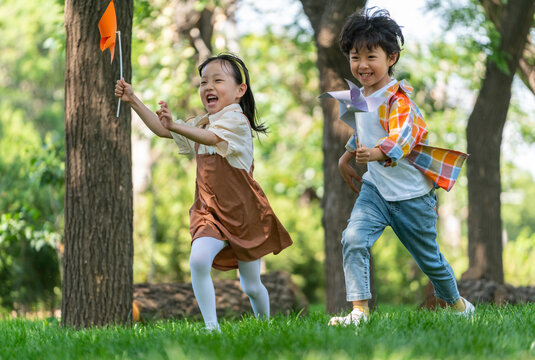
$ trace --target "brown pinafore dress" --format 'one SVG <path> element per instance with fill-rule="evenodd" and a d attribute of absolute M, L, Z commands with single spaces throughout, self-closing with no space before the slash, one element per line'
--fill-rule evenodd
<path fill-rule="evenodd" d="M 228 242 L 228 246 L 221 250 L 215 258 L 212 265 L 217 270 L 229 270 L 238 268 L 238 261 L 251 261 L 256 260 L 269 253 L 277 254 L 282 250 L 292 244 L 291 238 L 274 213 L 263 191 L 252 176 L 254 164 L 249 171 L 232 167 L 225 158 L 218 154 L 198 154 L 199 145 L 195 144 L 197 167 L 195 199 L 190 211 L 190 231 L 193 241 L 198 238 L 208 236 Z"/>

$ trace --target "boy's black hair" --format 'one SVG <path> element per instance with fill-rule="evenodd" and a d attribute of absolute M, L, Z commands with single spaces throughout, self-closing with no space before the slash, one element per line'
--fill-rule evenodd
<path fill-rule="evenodd" d="M 363 46 L 367 46 L 369 50 L 378 46 L 382 48 L 388 56 L 395 53 L 398 54 L 396 61 L 389 69 L 388 73 L 391 77 L 393 72 L 393 67 L 400 57 L 401 47 L 404 43 L 404 38 L 400 27 L 391 17 L 387 10 L 373 7 L 365 11 L 360 11 L 353 14 L 348 18 L 342 29 L 339 39 L 339 45 L 344 54 L 348 55 L 352 49 L 357 50 Z"/>
<path fill-rule="evenodd" d="M 235 55 L 230 53 L 223 53 L 207 58 L 204 62 L 198 66 L 198 72 L 202 77 L 202 71 L 211 61 L 220 61 L 225 66 L 229 66 L 232 70 L 232 74 L 237 84 L 246 83 L 247 87 L 246 91 L 239 103 L 243 110 L 244 115 L 246 116 L 253 130 L 266 134 L 267 132 L 267 127 L 262 123 L 258 123 L 258 119 L 253 92 L 251 91 L 249 72 L 243 61 Z M 240 66 L 246 79 L 242 79 L 242 72 L 239 67 Z"/>

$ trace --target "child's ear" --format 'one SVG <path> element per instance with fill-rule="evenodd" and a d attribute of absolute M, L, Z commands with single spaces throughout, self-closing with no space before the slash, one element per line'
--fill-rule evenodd
<path fill-rule="evenodd" d="M 247 84 L 243 83 L 239 85 L 238 93 L 238 97 L 243 97 L 247 89 Z"/>
<path fill-rule="evenodd" d="M 394 65 L 397 61 L 399 57 L 399 53 L 398 52 L 394 52 L 389 55 L 389 66 L 390 66 Z"/>

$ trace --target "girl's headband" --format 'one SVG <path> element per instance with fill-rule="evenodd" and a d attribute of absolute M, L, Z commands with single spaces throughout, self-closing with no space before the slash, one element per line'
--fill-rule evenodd
<path fill-rule="evenodd" d="M 230 59 L 238 68 L 240 72 L 241 76 L 241 83 L 244 84 L 246 83 L 246 79 L 244 70 L 240 63 L 238 61 L 234 59 Z"/>

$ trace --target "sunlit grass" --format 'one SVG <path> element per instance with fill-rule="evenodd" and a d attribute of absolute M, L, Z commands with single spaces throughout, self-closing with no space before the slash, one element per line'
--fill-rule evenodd
<path fill-rule="evenodd" d="M 421 311 L 406 307 L 381 306 L 372 314 L 370 322 L 357 327 L 326 327 L 329 316 L 316 307 L 306 316 L 278 316 L 267 322 L 248 317 L 238 321 L 221 321 L 222 333 L 209 333 L 204 330 L 202 323 L 189 321 L 163 321 L 147 324 L 136 324 L 130 327 L 111 327 L 76 331 L 62 328 L 55 319 L 36 321 L 18 319 L 0 321 L 0 359 L 223 359 L 456 359 L 503 359 L 507 358 L 524 359 L 535 358 L 535 304 L 519 306 L 496 307 L 492 306 L 479 306 L 473 318 L 461 318 L 443 310 L 435 312 Z"/>

